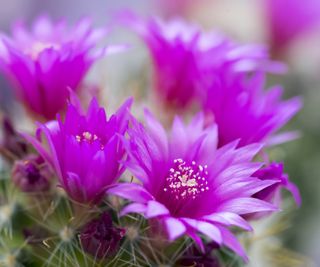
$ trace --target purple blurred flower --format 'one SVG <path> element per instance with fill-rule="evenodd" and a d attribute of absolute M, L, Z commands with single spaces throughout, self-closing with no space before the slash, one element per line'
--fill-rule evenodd
<path fill-rule="evenodd" d="M 106 32 L 104 29 L 92 29 L 90 20 L 86 18 L 81 20 L 73 27 L 67 27 L 66 22 L 62 20 L 54 23 L 47 17 L 43 16 L 38 18 L 34 23 L 30 32 L 26 28 L 22 23 L 16 24 L 13 28 L 11 38 L 3 34 L 0 39 L 0 63 L 5 73 L 12 82 L 17 96 L 24 104 L 28 110 L 32 113 L 48 120 L 55 118 L 56 113 L 65 108 L 67 99 L 69 93 L 68 89 L 77 90 L 80 83 L 91 66 L 97 59 L 105 55 L 109 50 L 105 48 L 99 49 L 94 49 L 97 42 L 105 36 Z"/>
<path fill-rule="evenodd" d="M 255 194 L 254 197 L 269 202 L 273 202 L 279 204 L 281 197 L 281 189 L 284 188 L 290 192 L 294 198 L 297 205 L 301 205 L 301 199 L 299 191 L 297 187 L 293 183 L 289 181 L 288 175 L 283 172 L 283 163 L 271 163 L 265 167 L 255 172 L 253 176 L 258 178 L 262 180 L 274 180 L 277 182 L 272 185 Z"/>
<path fill-rule="evenodd" d="M 128 110 L 131 104 L 131 99 L 125 102 L 119 110 L 107 120 L 105 110 L 99 106 L 95 97 L 91 102 L 86 114 L 80 110 L 79 103 L 68 105 L 64 123 L 59 116 L 57 121 L 50 122 L 39 126 L 38 135 L 43 132 L 49 145 L 49 151 L 47 152 L 41 143 L 35 139 L 29 136 L 25 136 L 34 146 L 40 154 L 52 164 L 58 176 L 61 185 L 72 199 L 82 203 L 94 204 L 99 202 L 102 198 L 107 187 L 111 186 L 122 172 L 119 161 L 123 158 L 125 152 L 123 147 L 120 142 L 120 137 L 126 133 L 128 122 Z"/>
<path fill-rule="evenodd" d="M 50 178 L 52 177 L 52 173 L 49 167 L 43 158 L 37 155 L 28 155 L 22 160 L 16 161 L 13 167 L 12 172 L 12 181 L 21 191 L 26 192 L 41 192 L 49 190 L 50 186 Z"/>
<path fill-rule="evenodd" d="M 131 13 L 128 12 L 121 15 L 120 20 L 135 31 L 143 40 L 146 44 L 150 52 L 154 68 L 154 86 L 158 94 L 166 104 L 172 105 L 176 108 L 183 108 L 190 104 L 194 104 L 198 99 L 204 97 L 204 89 L 217 78 L 227 74 L 230 78 L 237 73 L 248 72 L 258 70 L 262 70 L 274 72 L 281 72 L 285 70 L 285 66 L 278 62 L 273 62 L 269 60 L 269 55 L 266 47 L 259 45 L 244 45 L 238 44 L 217 32 L 204 32 L 197 26 L 178 19 L 165 22 L 157 18 L 143 19 Z"/>
<path fill-rule="evenodd" d="M 267 15 L 267 20 L 269 24 L 270 30 L 270 35 L 272 46 L 276 49 L 280 49 L 286 46 L 293 40 L 297 37 L 311 30 L 317 26 L 320 26 L 320 0 L 303 0 L 305 1 L 297 0 L 265 0 Z"/>
<path fill-rule="evenodd" d="M 252 162 L 252 159 L 261 148 L 260 144 L 254 144 L 237 149 L 238 141 L 233 142 L 217 150 L 217 127 L 213 125 L 204 129 L 204 117 L 201 113 L 193 119 L 189 125 L 185 126 L 178 116 L 174 119 L 170 136 L 168 136 L 162 126 L 154 119 L 150 113 L 146 112 L 146 128 L 132 118 L 132 127 L 128 131 L 130 139 L 125 142 L 128 154 L 128 160 L 124 165 L 141 181 L 142 185 L 131 183 L 124 183 L 108 190 L 112 194 L 128 199 L 134 202 L 123 209 L 122 214 L 133 212 L 141 213 L 147 218 L 158 218 L 166 227 L 169 241 L 186 234 L 193 238 L 203 250 L 203 245 L 198 233 L 206 235 L 218 244 L 227 246 L 246 259 L 245 253 L 232 233 L 228 230 L 228 226 L 237 226 L 246 230 L 251 230 L 250 226 L 241 216 L 247 214 L 265 211 L 274 211 L 278 209 L 271 204 L 252 197 L 256 193 L 276 182 L 272 180 L 262 180 L 250 176 L 261 167 L 260 163 Z"/>
<path fill-rule="evenodd" d="M 240 139 L 240 146 L 246 145 L 257 142 L 265 141 L 272 134 L 283 126 L 298 112 L 302 105 L 301 99 L 297 97 L 284 101 L 281 100 L 282 94 L 282 89 L 279 85 L 264 92 L 265 79 L 264 75 L 258 73 L 249 79 L 244 75 L 235 77 L 227 82 L 221 81 L 217 79 L 208 89 L 206 99 L 203 105 L 204 110 L 211 114 L 215 123 L 218 125 L 219 137 L 219 146 L 222 146 L 232 141 Z M 277 136 L 273 137 L 278 140 L 268 139 L 269 143 L 284 141 L 294 137 L 289 134 L 281 140 Z"/>
<path fill-rule="evenodd" d="M 201 0 L 197 1 L 191 0 L 152 0 L 155 2 L 155 6 L 161 10 L 161 13 L 167 17 L 182 16 L 187 16 L 191 8 L 195 8 L 201 1 Z M 203 3 L 205 1 L 203 0 L 202 0 Z"/>
<path fill-rule="evenodd" d="M 100 259 L 112 256 L 117 252 L 120 247 L 120 242 L 124 236 L 125 232 L 125 229 L 116 228 L 113 224 L 111 216 L 108 213 L 104 212 L 100 217 L 91 221 L 85 225 L 79 236 L 83 250 L 91 255 Z"/>

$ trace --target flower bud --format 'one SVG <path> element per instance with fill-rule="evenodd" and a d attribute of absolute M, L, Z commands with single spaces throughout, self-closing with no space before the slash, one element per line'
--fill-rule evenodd
<path fill-rule="evenodd" d="M 117 252 L 120 246 L 120 242 L 124 236 L 125 232 L 125 229 L 117 228 L 113 226 L 112 219 L 110 215 L 106 211 L 98 218 L 91 221 L 83 227 L 84 228 L 80 234 L 80 238 L 82 246 L 84 251 L 100 259 L 112 256 Z"/>
<path fill-rule="evenodd" d="M 206 244 L 204 248 L 204 251 L 201 251 L 198 247 L 194 245 L 189 248 L 182 257 L 180 261 L 179 262 L 180 266 L 189 266 L 210 267 L 217 267 L 221 266 L 219 262 L 218 257 L 214 255 L 213 251 L 219 249 L 219 245 L 214 242 L 209 242 L 211 243 Z"/>
<path fill-rule="evenodd" d="M 253 174 L 253 176 L 265 181 L 266 180 L 275 181 L 275 183 L 259 192 L 253 195 L 257 198 L 269 202 L 273 203 L 274 202 L 279 203 L 281 199 L 280 193 L 282 188 L 287 189 L 292 195 L 297 205 L 301 205 L 301 199 L 299 191 L 297 187 L 289 180 L 289 176 L 284 172 L 284 168 L 283 163 L 278 163 L 274 162 L 260 169 Z"/>
<path fill-rule="evenodd" d="M 49 190 L 50 186 L 49 180 L 51 176 L 51 173 L 48 165 L 44 161 L 42 157 L 35 155 L 29 155 L 22 160 L 20 160 L 15 162 L 12 171 L 12 179 L 14 183 L 21 191 L 26 192 L 34 192 L 45 191 Z"/>

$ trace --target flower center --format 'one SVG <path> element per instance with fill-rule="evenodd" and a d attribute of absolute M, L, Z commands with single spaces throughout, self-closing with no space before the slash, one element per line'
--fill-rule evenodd
<path fill-rule="evenodd" d="M 85 131 L 81 134 L 79 134 L 75 136 L 77 142 L 80 143 L 85 142 L 91 144 L 95 142 L 96 141 L 100 142 L 100 148 L 103 149 L 104 149 L 104 145 L 101 143 L 101 139 L 95 134 L 92 133 L 88 131 Z"/>
<path fill-rule="evenodd" d="M 27 52 L 32 58 L 32 59 L 36 60 L 41 52 L 45 50 L 45 49 L 52 48 L 56 50 L 57 50 L 61 47 L 57 44 L 52 43 L 48 42 L 44 42 L 38 41 L 32 44 L 30 50 L 29 48 Z"/>
<path fill-rule="evenodd" d="M 163 189 L 164 193 L 170 193 L 176 200 L 187 199 L 195 199 L 202 193 L 209 190 L 207 178 L 208 178 L 207 165 L 202 166 L 194 161 L 192 161 L 191 165 L 186 163 L 183 159 L 175 159 L 173 163 L 174 163 L 172 168 L 170 168 L 168 177 L 166 179 L 166 183 Z"/>
<path fill-rule="evenodd" d="M 87 131 L 84 132 L 80 135 L 76 135 L 76 140 L 79 142 L 85 141 L 86 142 L 91 143 L 96 140 L 98 140 L 98 136 L 95 134 L 93 134 Z"/>

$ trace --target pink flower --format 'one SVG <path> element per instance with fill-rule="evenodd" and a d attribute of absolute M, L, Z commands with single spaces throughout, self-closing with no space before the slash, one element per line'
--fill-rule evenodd
<path fill-rule="evenodd" d="M 266 9 L 267 13 L 267 19 L 269 24 L 270 30 L 270 35 L 272 46 L 276 49 L 280 49 L 286 46 L 297 37 L 313 29 L 317 26 L 320 26 L 320 1 L 318 0 L 265 0 Z"/>
<path fill-rule="evenodd" d="M 246 255 L 235 237 L 228 228 L 234 226 L 247 230 L 251 230 L 250 225 L 241 216 L 257 212 L 274 211 L 278 209 L 273 205 L 253 197 L 257 193 L 275 183 L 275 180 L 262 180 L 251 176 L 261 167 L 261 163 L 252 162 L 253 158 L 262 147 L 258 143 L 239 148 L 237 140 L 217 149 L 218 140 L 216 124 L 204 129 L 204 117 L 200 114 L 194 118 L 189 125 L 184 125 L 178 116 L 173 123 L 170 135 L 167 135 L 164 129 L 153 117 L 150 113 L 146 112 L 146 128 L 132 118 L 132 128 L 128 130 L 130 139 L 125 142 L 129 160 L 124 165 L 140 180 L 141 185 L 133 183 L 124 183 L 108 190 L 108 192 L 130 200 L 134 202 L 123 208 L 122 215 L 131 212 L 140 213 L 149 219 L 156 219 L 163 223 L 166 228 L 169 240 L 174 240 L 185 234 L 193 238 L 202 249 L 203 245 L 200 236 L 202 234 L 210 238 L 218 244 L 227 246 L 246 259 Z"/>
<path fill-rule="evenodd" d="M 162 13 L 167 17 L 182 16 L 186 16 L 190 10 L 191 8 L 195 8 L 201 1 L 202 0 L 195 1 L 193 0 L 152 0 L 155 1 L 155 7 L 160 8 L 161 12 Z"/>
<path fill-rule="evenodd" d="M 54 23 L 47 17 L 40 17 L 33 23 L 30 33 L 22 23 L 14 25 L 11 37 L 2 34 L 0 41 L 0 64 L 8 78 L 13 84 L 16 95 L 23 103 L 30 112 L 47 120 L 54 119 L 57 113 L 65 108 L 69 93 L 68 89 L 77 90 L 86 73 L 95 61 L 106 54 L 109 50 L 105 48 L 99 49 L 95 48 L 96 44 L 107 32 L 103 29 L 92 29 L 90 20 L 86 18 L 81 20 L 73 27 L 67 27 L 66 22 L 62 20 Z"/>
<path fill-rule="evenodd" d="M 282 95 L 282 87 L 276 86 L 264 92 L 265 81 L 264 75 L 258 73 L 249 79 L 246 75 L 241 75 L 225 82 L 222 78 L 217 80 L 208 88 L 207 95 L 203 104 L 203 109 L 206 110 L 213 120 L 218 126 L 219 138 L 219 147 L 235 140 L 241 139 L 239 145 L 242 146 L 257 142 L 273 142 L 271 135 L 273 134 L 288 122 L 299 110 L 302 104 L 300 98 L 296 97 L 285 101 L 281 99 Z M 294 137 L 289 134 L 282 139 L 277 141 L 281 142 Z"/>
<path fill-rule="evenodd" d="M 43 133 L 49 146 L 48 150 L 37 140 L 31 137 L 25 136 L 34 146 L 38 151 L 53 167 L 59 179 L 61 185 L 72 199 L 82 203 L 95 204 L 100 202 L 107 188 L 115 182 L 124 169 L 119 165 L 125 153 L 124 148 L 120 140 L 126 132 L 128 124 L 128 110 L 131 104 L 131 100 L 126 101 L 120 109 L 108 119 L 104 109 L 99 106 L 96 99 L 93 99 L 86 114 L 80 110 L 78 104 L 69 104 L 64 123 L 60 117 L 55 121 L 45 124 L 40 124 L 38 134 Z"/>
<path fill-rule="evenodd" d="M 228 77 L 224 80 L 228 83 L 236 74 L 260 70 L 275 72 L 280 72 L 285 71 L 284 65 L 278 62 L 273 62 L 269 59 L 269 55 L 266 47 L 259 45 L 245 45 L 239 44 L 229 39 L 217 32 L 204 32 L 196 25 L 190 24 L 182 20 L 177 19 L 166 22 L 156 18 L 143 19 L 131 13 L 128 12 L 121 15 L 119 20 L 136 32 L 143 40 L 149 49 L 154 69 L 154 87 L 158 96 L 161 98 L 164 103 L 179 108 L 184 108 L 189 105 L 196 103 L 204 98 L 206 89 L 212 82 L 221 77 Z"/>

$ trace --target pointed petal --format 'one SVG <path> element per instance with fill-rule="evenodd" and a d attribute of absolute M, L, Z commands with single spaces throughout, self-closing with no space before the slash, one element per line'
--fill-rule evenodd
<path fill-rule="evenodd" d="M 300 206 L 302 201 L 301 198 L 301 197 L 298 187 L 293 183 L 289 181 L 288 181 L 287 185 L 285 187 L 292 195 L 297 205 Z"/>
<path fill-rule="evenodd" d="M 198 236 L 194 230 L 189 228 L 188 230 L 187 228 L 187 233 L 194 241 L 199 247 L 202 252 L 205 252 L 205 248 L 201 238 Z"/>
<path fill-rule="evenodd" d="M 178 238 L 186 232 L 186 227 L 184 224 L 184 223 L 177 219 L 172 217 L 168 217 L 164 219 L 168 235 L 169 240 L 172 241 Z"/>
<path fill-rule="evenodd" d="M 146 214 L 146 218 L 151 218 L 159 216 L 167 215 L 170 214 L 169 210 L 162 204 L 156 201 L 152 200 L 150 201 L 148 201 Z"/>
<path fill-rule="evenodd" d="M 146 212 L 147 208 L 145 204 L 137 203 L 132 203 L 123 208 L 121 212 L 120 211 L 120 216 L 123 216 L 129 213 L 137 213 L 145 215 L 143 214 Z"/>
<path fill-rule="evenodd" d="M 222 235 L 223 240 L 223 244 L 230 248 L 240 256 L 242 257 L 245 262 L 248 262 L 249 259 L 248 258 L 245 251 L 244 250 L 241 245 L 233 234 L 228 230 L 222 227 L 219 227 L 220 231 Z"/>
<path fill-rule="evenodd" d="M 219 208 L 220 211 L 226 211 L 239 214 L 240 215 L 252 213 L 256 212 L 273 211 L 279 211 L 279 208 L 271 204 L 261 200 L 253 198 L 237 198 L 224 202 Z"/>
<path fill-rule="evenodd" d="M 110 194 L 116 195 L 123 198 L 136 202 L 142 203 L 146 203 L 151 200 L 153 199 L 153 198 L 148 191 L 147 191 L 141 186 L 137 184 L 131 183 L 121 183 L 107 190 L 107 193 Z"/>
<path fill-rule="evenodd" d="M 186 218 L 181 219 L 188 225 L 197 231 L 200 232 L 209 237 L 213 240 L 219 244 L 223 243 L 222 242 L 222 239 L 221 234 L 218 228 L 212 224 L 208 222 Z"/>
<path fill-rule="evenodd" d="M 146 125 L 152 137 L 158 145 L 160 145 L 163 150 L 163 154 L 166 155 L 168 155 L 168 141 L 166 132 L 162 126 L 153 116 L 148 110 L 145 110 L 145 115 Z"/>
<path fill-rule="evenodd" d="M 210 215 L 206 216 L 203 217 L 203 219 L 213 222 L 219 223 L 228 226 L 236 226 L 243 229 L 248 231 L 252 231 L 253 229 L 247 221 L 237 214 L 229 212 L 220 212 L 218 213 L 214 213 Z"/>

